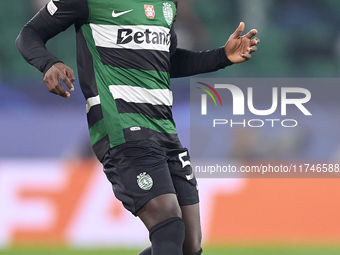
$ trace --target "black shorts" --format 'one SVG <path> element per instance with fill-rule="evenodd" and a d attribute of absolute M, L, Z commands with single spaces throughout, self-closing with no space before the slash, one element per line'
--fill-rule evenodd
<path fill-rule="evenodd" d="M 121 201 L 126 209 L 136 216 L 139 210 L 151 199 L 163 194 L 173 193 L 177 195 L 178 201 L 180 206 L 195 204 L 199 202 L 197 186 L 197 182 L 191 167 L 189 155 L 186 148 L 169 149 L 160 146 L 155 142 L 148 140 L 140 140 L 138 141 L 128 142 L 110 149 L 105 156 L 103 161 L 104 171 L 109 181 L 111 182 L 115 196 Z"/>

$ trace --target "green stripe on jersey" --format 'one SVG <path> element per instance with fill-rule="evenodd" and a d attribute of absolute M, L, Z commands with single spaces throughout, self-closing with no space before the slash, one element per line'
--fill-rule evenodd
<path fill-rule="evenodd" d="M 104 119 L 102 119 L 92 126 L 89 130 L 90 134 L 90 138 L 91 144 L 92 146 L 100 140 L 105 136 L 107 135 L 106 129 L 105 126 Z"/>
<path fill-rule="evenodd" d="M 121 113 L 123 114 L 119 114 L 120 120 L 123 128 L 129 128 L 135 126 L 137 126 L 151 129 L 158 132 L 162 133 L 177 134 L 177 133 L 175 129 L 175 124 L 173 120 L 156 120 L 142 114 L 132 113 Z"/>

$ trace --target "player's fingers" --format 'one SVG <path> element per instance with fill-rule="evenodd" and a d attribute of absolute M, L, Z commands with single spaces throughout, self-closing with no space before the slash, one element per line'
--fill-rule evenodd
<path fill-rule="evenodd" d="M 249 31 L 245 36 L 246 38 L 250 39 L 255 36 L 258 32 L 256 29 L 253 29 Z"/>
<path fill-rule="evenodd" d="M 254 37 L 254 39 L 250 41 L 250 44 L 251 46 L 256 45 L 260 43 L 260 39 L 256 37 L 255 39 Z"/>
<path fill-rule="evenodd" d="M 67 95 L 63 95 L 63 92 L 61 90 L 60 91 L 58 87 L 54 87 L 51 89 L 49 89 L 49 92 L 54 94 L 57 95 L 65 97 Z"/>
<path fill-rule="evenodd" d="M 68 92 L 62 87 L 60 83 L 56 86 L 55 87 L 55 91 L 57 92 L 56 94 L 61 96 L 65 98 L 71 97 L 70 96 L 69 92 Z"/>
<path fill-rule="evenodd" d="M 74 89 L 72 82 L 68 77 L 66 73 L 65 75 L 61 77 L 62 80 L 72 92 Z"/>
<path fill-rule="evenodd" d="M 231 36 L 231 37 L 236 38 L 240 37 L 243 32 L 245 27 L 245 23 L 243 22 L 241 22 L 238 27 L 235 31 Z"/>
<path fill-rule="evenodd" d="M 72 87 L 68 87 L 70 90 L 71 91 L 75 90 L 74 89 L 73 83 L 75 80 L 74 73 L 72 69 L 70 68 L 66 70 L 66 74 L 72 84 Z"/>
<path fill-rule="evenodd" d="M 257 49 L 257 47 L 255 46 L 251 46 L 253 47 L 249 47 L 248 49 L 250 53 L 252 53 L 256 51 Z"/>
<path fill-rule="evenodd" d="M 49 92 L 54 94 L 58 95 L 58 92 L 56 88 L 54 87 L 53 89 L 49 90 Z"/>
<path fill-rule="evenodd" d="M 241 54 L 241 56 L 247 60 L 251 59 L 251 54 L 250 53 L 248 54 Z"/>

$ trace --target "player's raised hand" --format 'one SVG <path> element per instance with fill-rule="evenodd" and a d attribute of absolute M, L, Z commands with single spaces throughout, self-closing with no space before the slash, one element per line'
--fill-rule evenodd
<path fill-rule="evenodd" d="M 245 26 L 244 22 L 241 22 L 239 26 L 234 33 L 230 36 L 228 41 L 227 42 L 224 47 L 225 51 L 226 54 L 229 60 L 234 63 L 240 63 L 249 60 L 251 57 L 251 53 L 255 52 L 257 49 L 256 45 L 261 41 L 257 38 L 251 39 L 259 32 L 255 29 L 253 29 L 243 36 L 241 36 L 245 28 Z"/>
<path fill-rule="evenodd" d="M 45 73 L 44 78 L 44 82 L 49 92 L 59 95 L 65 98 L 66 98 L 70 97 L 70 93 L 65 90 L 60 83 L 60 79 L 61 80 L 66 84 L 70 91 L 73 91 L 74 89 L 73 83 L 75 79 L 74 76 L 73 70 L 69 67 L 62 63 L 56 63 Z"/>

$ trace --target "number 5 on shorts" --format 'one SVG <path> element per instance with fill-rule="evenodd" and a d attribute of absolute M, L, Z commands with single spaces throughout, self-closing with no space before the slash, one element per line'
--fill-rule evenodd
<path fill-rule="evenodd" d="M 191 166 L 191 162 L 188 160 L 184 160 L 183 157 L 188 156 L 188 152 L 186 151 L 182 153 L 181 153 L 178 155 L 180 160 L 182 164 L 182 168 L 186 167 L 187 166 Z M 187 180 L 189 180 L 193 179 L 194 175 L 194 174 L 191 170 L 191 174 L 190 175 L 186 175 Z"/>

